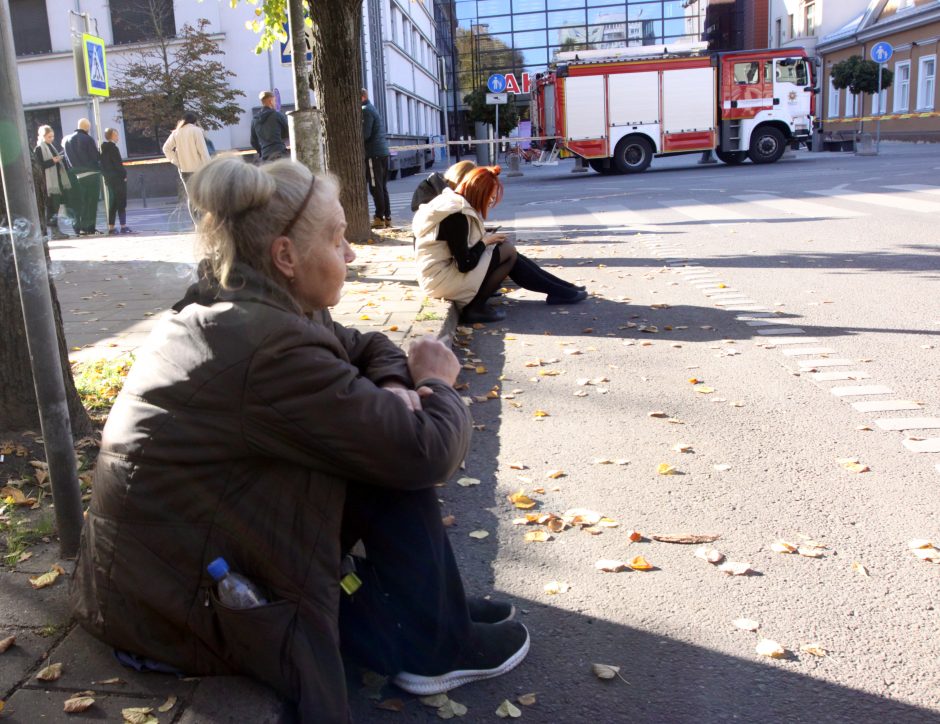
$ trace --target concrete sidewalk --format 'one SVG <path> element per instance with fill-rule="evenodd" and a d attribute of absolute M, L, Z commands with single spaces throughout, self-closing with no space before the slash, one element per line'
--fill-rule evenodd
<path fill-rule="evenodd" d="M 15 643 L 0 656 L 0 721 L 23 724 L 91 719 L 121 722 L 123 708 L 152 707 L 154 720 L 166 724 L 273 723 L 285 719 L 284 704 L 269 689 L 242 677 L 179 678 L 155 673 L 140 674 L 117 663 L 110 649 L 71 622 L 67 602 L 68 577 L 64 574 L 50 587 L 34 590 L 28 580 L 58 564 L 69 574 L 73 564 L 58 557 L 58 544 L 49 539 L 29 549 L 30 557 L 16 566 L 0 570 L 0 641 L 14 635 Z M 195 237 L 190 234 L 147 237 L 125 236 L 72 239 L 50 243 L 52 265 L 72 360 L 87 360 L 134 353 L 166 310 L 180 298 L 192 275 Z M 334 320 L 363 331 L 382 331 L 400 345 L 421 334 L 451 334 L 457 321 L 448 304 L 424 298 L 415 281 L 410 235 L 392 232 L 375 244 L 354 246 L 358 258 L 351 266 L 342 301 L 333 311 Z M 65 714 L 63 703 L 77 693 L 90 691 L 95 703 L 85 714 Z M 53 663 L 62 663 L 61 677 L 54 681 L 37 681 L 36 673 Z"/>

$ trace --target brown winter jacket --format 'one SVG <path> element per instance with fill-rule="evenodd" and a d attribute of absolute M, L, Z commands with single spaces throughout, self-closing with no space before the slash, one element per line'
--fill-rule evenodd
<path fill-rule="evenodd" d="M 190 674 L 245 673 L 268 683 L 298 704 L 302 722 L 346 722 L 349 716 L 338 638 L 340 527 L 346 485 L 361 481 L 401 489 L 426 488 L 450 476 L 467 453 L 471 424 L 467 409 L 453 388 L 439 380 L 417 380 L 433 389 L 419 413 L 410 412 L 396 396 L 375 384 L 394 379 L 411 385 L 404 355 L 381 333 L 360 334 L 332 322 L 326 312 L 312 320 L 301 315 L 284 291 L 251 271 L 244 271 L 245 286 L 225 293 L 207 282 L 192 288 L 177 309 L 155 329 L 146 348 L 138 357 L 105 426 L 91 502 L 71 590 L 72 609 L 84 627 L 113 646 L 176 666 Z M 205 566 L 222 555 L 233 569 L 265 587 L 272 603 L 256 609 L 232 610 L 217 601 Z"/>

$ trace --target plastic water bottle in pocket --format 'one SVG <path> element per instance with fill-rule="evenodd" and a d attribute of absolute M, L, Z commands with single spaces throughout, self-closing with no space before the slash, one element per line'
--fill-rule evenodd
<path fill-rule="evenodd" d="M 267 604 L 267 600 L 256 585 L 242 575 L 231 572 L 225 559 L 220 557 L 211 562 L 206 569 L 217 583 L 217 594 L 220 601 L 231 608 L 242 609 L 257 607 Z"/>

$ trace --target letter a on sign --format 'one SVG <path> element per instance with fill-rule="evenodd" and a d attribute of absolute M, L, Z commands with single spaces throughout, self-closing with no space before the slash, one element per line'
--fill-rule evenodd
<path fill-rule="evenodd" d="M 506 83 L 506 92 L 516 94 L 520 93 L 520 88 L 514 74 L 510 73 L 505 75 Z"/>

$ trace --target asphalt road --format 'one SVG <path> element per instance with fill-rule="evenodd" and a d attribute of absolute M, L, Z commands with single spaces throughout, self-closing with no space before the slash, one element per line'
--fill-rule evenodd
<path fill-rule="evenodd" d="M 649 172 L 630 177 L 569 174 L 570 164 L 507 180 L 506 200 L 491 214 L 494 221 L 516 230 L 520 249 L 565 278 L 587 284 L 594 297 L 571 308 L 545 306 L 535 294 L 515 291 L 507 296 L 507 322 L 474 331 L 462 351 L 469 396 L 483 396 L 496 387 L 502 396 L 471 405 L 479 429 L 463 474 L 481 482 L 464 488 L 451 479 L 441 490 L 442 512 L 456 517 L 451 536 L 470 590 L 513 600 L 532 636 L 532 652 L 516 672 L 451 692 L 469 710 L 464 721 L 494 721 L 500 701 L 535 691 L 537 704 L 521 707 L 524 719 L 552 722 L 940 722 L 937 589 L 940 568 L 917 559 L 907 548 L 912 538 L 940 539 L 937 505 L 940 453 L 916 453 L 904 447 L 905 438 L 940 438 L 940 340 L 939 147 L 885 143 L 879 157 L 803 153 L 772 166 L 696 166 L 694 157 L 655 161 Z M 506 496 L 523 489 L 545 514 L 586 507 L 620 523 L 595 535 L 575 527 L 531 543 Z M 718 534 L 712 547 L 753 569 L 750 575 L 730 576 L 692 555 L 696 547 L 651 541 L 650 534 Z M 404 695 L 404 712 L 388 713 L 356 695 L 357 721 L 437 721 L 435 711 Z M 639 554 L 655 566 L 653 571 L 598 572 L 598 559 L 629 560 Z M 772 552 L 771 544 L 780 539 L 800 545 L 817 540 L 820 558 Z M 754 651 L 761 637 L 777 641 L 788 653 L 778 660 Z M 392 184 L 393 205 L 402 208 L 418 178 Z M 592 662 L 619 666 L 623 679 L 599 680 L 591 672 Z M 740 617 L 760 622 L 756 634 L 733 626 Z M 571 584 L 566 593 L 546 594 L 550 580 Z M 870 470 L 852 473 L 837 461 L 849 458 Z M 801 649 L 812 644 L 826 651 L 821 658 Z M 883 420 L 934 418 L 904 425 Z M 662 462 L 679 474 L 658 475 Z M 646 537 L 631 543 L 632 528 Z"/>

